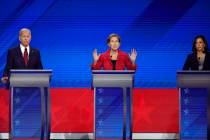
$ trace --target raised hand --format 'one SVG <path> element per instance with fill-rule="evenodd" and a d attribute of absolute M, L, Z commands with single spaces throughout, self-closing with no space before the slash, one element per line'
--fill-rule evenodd
<path fill-rule="evenodd" d="M 131 52 L 131 54 L 129 54 L 130 60 L 131 60 L 134 65 L 135 63 L 136 58 L 137 56 L 137 51 L 134 49 L 132 49 Z"/>
<path fill-rule="evenodd" d="M 100 56 L 101 55 L 97 53 L 97 49 L 94 49 L 93 54 L 94 63 L 97 62 Z"/>
<path fill-rule="evenodd" d="M 8 82 L 9 78 L 7 77 L 2 77 L 1 80 L 2 83 L 6 84 Z"/>

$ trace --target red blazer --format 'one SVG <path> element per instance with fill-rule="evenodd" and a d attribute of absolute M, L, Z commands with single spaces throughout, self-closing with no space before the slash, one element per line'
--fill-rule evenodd
<path fill-rule="evenodd" d="M 116 63 L 116 70 L 126 70 L 124 69 L 131 70 L 136 70 L 136 64 L 132 64 L 132 63 L 128 54 L 124 52 L 119 50 L 118 53 L 118 55 Z M 110 49 L 104 53 L 100 55 L 99 60 L 95 63 L 97 64 L 92 64 L 91 66 L 92 70 L 102 70 L 100 69 L 107 70 L 111 70 L 113 69 L 113 65 L 111 61 L 110 53 Z"/>

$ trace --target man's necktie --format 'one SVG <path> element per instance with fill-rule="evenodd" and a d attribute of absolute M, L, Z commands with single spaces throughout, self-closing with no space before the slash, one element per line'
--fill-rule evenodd
<path fill-rule="evenodd" d="M 27 48 L 25 48 L 24 55 L 24 60 L 26 67 L 28 64 L 28 53 Z"/>

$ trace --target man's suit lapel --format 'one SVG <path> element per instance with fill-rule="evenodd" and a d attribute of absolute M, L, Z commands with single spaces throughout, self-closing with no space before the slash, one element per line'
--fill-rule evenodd
<path fill-rule="evenodd" d="M 31 64 L 34 53 L 34 51 L 31 47 L 30 50 L 29 57 L 28 66 Z"/>
<path fill-rule="evenodd" d="M 22 57 L 22 53 L 19 45 L 17 48 L 18 57 L 20 61 L 23 66 L 25 65 L 23 55 Z"/>

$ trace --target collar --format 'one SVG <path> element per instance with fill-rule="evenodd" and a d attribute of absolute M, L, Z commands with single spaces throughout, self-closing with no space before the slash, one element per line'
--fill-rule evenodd
<path fill-rule="evenodd" d="M 106 55 L 110 55 L 111 49 L 108 49 L 105 53 Z M 121 53 L 121 52 L 118 48 L 118 55 L 122 54 Z"/>
<path fill-rule="evenodd" d="M 24 47 L 21 43 L 20 45 L 21 53 L 24 54 L 25 48 L 25 45 Z M 28 55 L 30 51 L 30 46 L 29 45 L 26 47 L 27 49 Z"/>
<path fill-rule="evenodd" d="M 24 47 L 21 43 L 20 46 L 20 48 L 23 49 L 25 49 L 25 45 Z M 31 49 L 30 48 L 29 44 L 27 47 L 26 45 L 27 50 Z"/>

